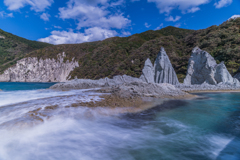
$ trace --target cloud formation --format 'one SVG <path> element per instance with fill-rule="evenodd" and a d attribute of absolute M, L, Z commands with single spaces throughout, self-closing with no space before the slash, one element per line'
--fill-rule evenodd
<path fill-rule="evenodd" d="M 14 13 L 7 13 L 4 11 L 0 11 L 0 18 L 13 17 L 14 17 L 13 14 Z"/>
<path fill-rule="evenodd" d="M 108 38 L 113 37 L 117 35 L 117 32 L 112 30 L 103 29 L 98 27 L 94 27 L 85 30 L 84 33 L 80 33 L 80 32 L 75 33 L 72 31 L 52 31 L 51 33 L 52 35 L 48 37 L 39 39 L 38 41 L 50 43 L 55 44 L 67 44 L 80 43 L 94 41 L 102 40 Z"/>
<path fill-rule="evenodd" d="M 152 26 L 146 22 L 145 24 L 144 24 L 146 28 L 148 28 Z"/>
<path fill-rule="evenodd" d="M 216 8 L 220 8 L 225 7 L 231 4 L 232 2 L 232 0 L 221 0 L 219 1 L 214 4 Z"/>
<path fill-rule="evenodd" d="M 120 6 L 123 2 L 123 0 L 121 0 L 113 2 L 108 2 L 108 0 L 78 0 L 71 0 L 67 3 L 67 7 L 60 8 L 59 11 L 59 17 L 63 19 L 63 20 L 68 19 L 74 19 L 78 21 L 78 25 L 77 29 L 79 29 L 87 27 L 99 27 L 108 29 L 113 28 L 117 29 L 121 29 L 129 25 L 131 22 L 129 19 L 123 16 L 123 13 L 119 12 L 114 12 L 114 10 L 108 10 L 113 7 Z"/>
<path fill-rule="evenodd" d="M 4 0 L 4 4 L 8 7 L 8 10 L 13 10 L 11 11 L 17 10 L 24 7 L 29 5 L 31 6 L 31 10 L 33 10 L 37 12 L 41 12 L 45 10 L 47 8 L 51 6 L 51 4 L 55 1 L 51 0 Z"/>
<path fill-rule="evenodd" d="M 45 21 L 49 21 L 50 15 L 48 13 L 44 13 L 39 17 Z"/>
<path fill-rule="evenodd" d="M 157 7 L 158 8 L 160 13 L 165 13 L 169 14 L 172 10 L 177 8 L 178 9 L 184 12 L 185 11 L 191 8 L 194 8 L 199 6 L 203 4 L 209 3 L 210 0 L 148 0 L 148 2 L 152 2 L 156 3 Z"/>
<path fill-rule="evenodd" d="M 171 16 L 164 19 L 167 21 L 175 22 L 181 19 L 181 16 L 176 16 L 175 18 Z"/>
<path fill-rule="evenodd" d="M 52 44 L 75 43 L 88 42 L 92 41 L 101 40 L 111 37 L 116 36 L 123 36 L 130 35 L 130 33 L 123 30 L 129 26 L 130 26 L 131 20 L 124 16 L 124 14 L 117 8 L 124 3 L 124 0 L 117 0 L 113 1 L 105 0 L 69 0 L 66 6 L 59 8 L 59 12 L 58 17 L 63 20 L 71 19 L 75 21 L 77 25 L 76 29 L 84 32 L 62 31 L 52 31 L 50 36 L 45 38 L 39 39 L 39 41 L 47 42 Z"/>

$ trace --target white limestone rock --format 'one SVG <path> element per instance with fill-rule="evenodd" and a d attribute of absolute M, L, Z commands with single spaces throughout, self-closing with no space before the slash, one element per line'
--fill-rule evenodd
<path fill-rule="evenodd" d="M 239 81 L 235 78 L 234 79 L 228 71 L 224 63 L 222 61 L 221 63 L 217 65 L 215 74 L 215 78 L 217 82 L 218 83 L 222 83 L 232 85 L 239 85 Z"/>
<path fill-rule="evenodd" d="M 212 85 L 222 84 L 231 85 L 239 85 L 239 81 L 231 76 L 223 62 L 219 64 L 217 64 L 213 57 L 208 53 L 207 52 L 202 50 L 197 47 L 195 47 L 192 52 L 192 54 L 189 60 L 187 75 L 185 79 L 184 80 L 184 84 L 187 85 L 200 85 L 206 83 Z"/>
<path fill-rule="evenodd" d="M 237 72 L 234 76 L 234 78 L 238 79 L 240 82 L 240 66 Z"/>
<path fill-rule="evenodd" d="M 74 68 L 79 66 L 78 62 L 74 60 L 74 57 L 71 62 L 68 60 L 64 63 L 64 59 L 66 56 L 64 52 L 62 54 L 58 54 L 57 59 L 39 59 L 39 61 L 37 57 L 30 57 L 19 60 L 15 66 L 11 67 L 4 71 L 4 72 L 0 77 L 0 81 L 3 82 L 62 82 L 67 81 L 67 77 L 68 77 L 70 73 Z"/>
<path fill-rule="evenodd" d="M 154 78 L 154 71 L 153 64 L 152 64 L 150 59 L 148 58 L 145 62 L 145 63 L 144 67 L 142 71 L 143 73 L 141 77 L 139 78 L 141 79 L 145 82 L 150 83 L 155 83 Z"/>
<path fill-rule="evenodd" d="M 176 73 L 173 68 L 168 56 L 167 55 L 163 47 L 162 47 L 153 66 L 150 60 L 151 59 L 147 59 L 145 63 L 145 65 L 143 69 L 143 73 L 141 77 L 139 78 L 141 79 L 145 82 L 150 83 L 168 83 L 174 85 L 175 85 L 179 83 Z"/>
<path fill-rule="evenodd" d="M 139 78 L 135 78 L 130 76 L 125 75 L 121 76 L 119 74 L 118 76 L 114 76 L 113 79 L 105 78 L 97 80 L 85 79 L 79 79 L 71 80 L 67 82 L 62 83 L 58 83 L 49 88 L 52 89 L 63 90 L 80 89 L 98 88 L 99 88 L 112 86 L 121 84 L 126 83 L 130 83 L 135 82 L 140 83 L 144 82 Z"/>
<path fill-rule="evenodd" d="M 154 75 L 155 83 L 167 83 L 175 85 L 179 83 L 176 73 L 172 65 L 166 52 L 163 47 L 162 47 L 158 55 L 156 61 L 155 59 L 154 68 Z"/>

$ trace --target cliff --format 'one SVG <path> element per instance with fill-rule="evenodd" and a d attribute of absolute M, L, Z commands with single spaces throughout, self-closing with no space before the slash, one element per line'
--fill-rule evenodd
<path fill-rule="evenodd" d="M 0 81 L 3 82 L 62 82 L 66 81 L 70 73 L 74 68 L 79 66 L 77 61 L 75 61 L 73 57 L 72 61 L 66 60 L 68 61 L 64 62 L 64 59 L 66 56 L 64 52 L 62 54 L 58 54 L 56 59 L 39 59 L 36 57 L 30 57 L 19 60 L 16 65 L 11 67 L 4 71 L 4 72 L 0 77 Z"/>
<path fill-rule="evenodd" d="M 29 53 L 36 50 L 49 46 L 53 46 L 50 44 L 34 41 L 28 40 L 17 36 L 10 33 L 4 31 L 0 29 L 0 74 L 1 74 L 8 68 L 17 63 L 17 61 L 23 58 Z"/>

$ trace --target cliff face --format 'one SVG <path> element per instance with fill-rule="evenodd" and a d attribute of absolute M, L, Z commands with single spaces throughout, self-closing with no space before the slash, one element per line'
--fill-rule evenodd
<path fill-rule="evenodd" d="M 15 66 L 9 68 L 1 75 L 0 76 L 0 81 L 3 82 L 62 82 L 66 81 L 70 73 L 75 67 L 79 67 L 79 66 L 78 62 L 74 60 L 74 57 L 70 63 L 68 59 L 65 63 L 64 59 L 66 56 L 64 52 L 62 54 L 58 54 L 57 59 L 44 59 L 46 60 L 35 58 L 37 57 L 30 57 L 19 60 Z"/>

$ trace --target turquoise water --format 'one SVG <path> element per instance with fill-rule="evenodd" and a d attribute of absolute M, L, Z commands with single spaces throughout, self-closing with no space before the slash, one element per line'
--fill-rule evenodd
<path fill-rule="evenodd" d="M 67 159 L 72 160 L 165 160 L 240 160 L 240 93 L 210 93 L 200 94 L 201 98 L 193 100 L 182 100 L 166 101 L 146 111 L 139 113 L 117 114 L 105 108 L 87 108 L 83 107 L 75 108 L 64 108 L 70 104 L 82 101 L 89 101 L 93 99 L 97 100 L 99 97 L 93 93 L 80 90 L 72 91 L 60 92 L 48 90 L 20 90 L 12 91 L 0 92 L 0 160 L 63 160 Z M 44 119 L 44 123 L 27 127 L 23 127 L 33 119 L 26 119 L 26 113 L 33 110 L 51 105 L 58 105 L 60 108 L 48 114 L 53 117 Z M 21 123 L 21 127 L 17 126 Z"/>
<path fill-rule="evenodd" d="M 14 82 L 0 82 L 0 89 L 4 91 L 9 91 L 24 90 L 29 90 L 44 89 L 48 88 L 56 83 L 36 83 Z"/>

